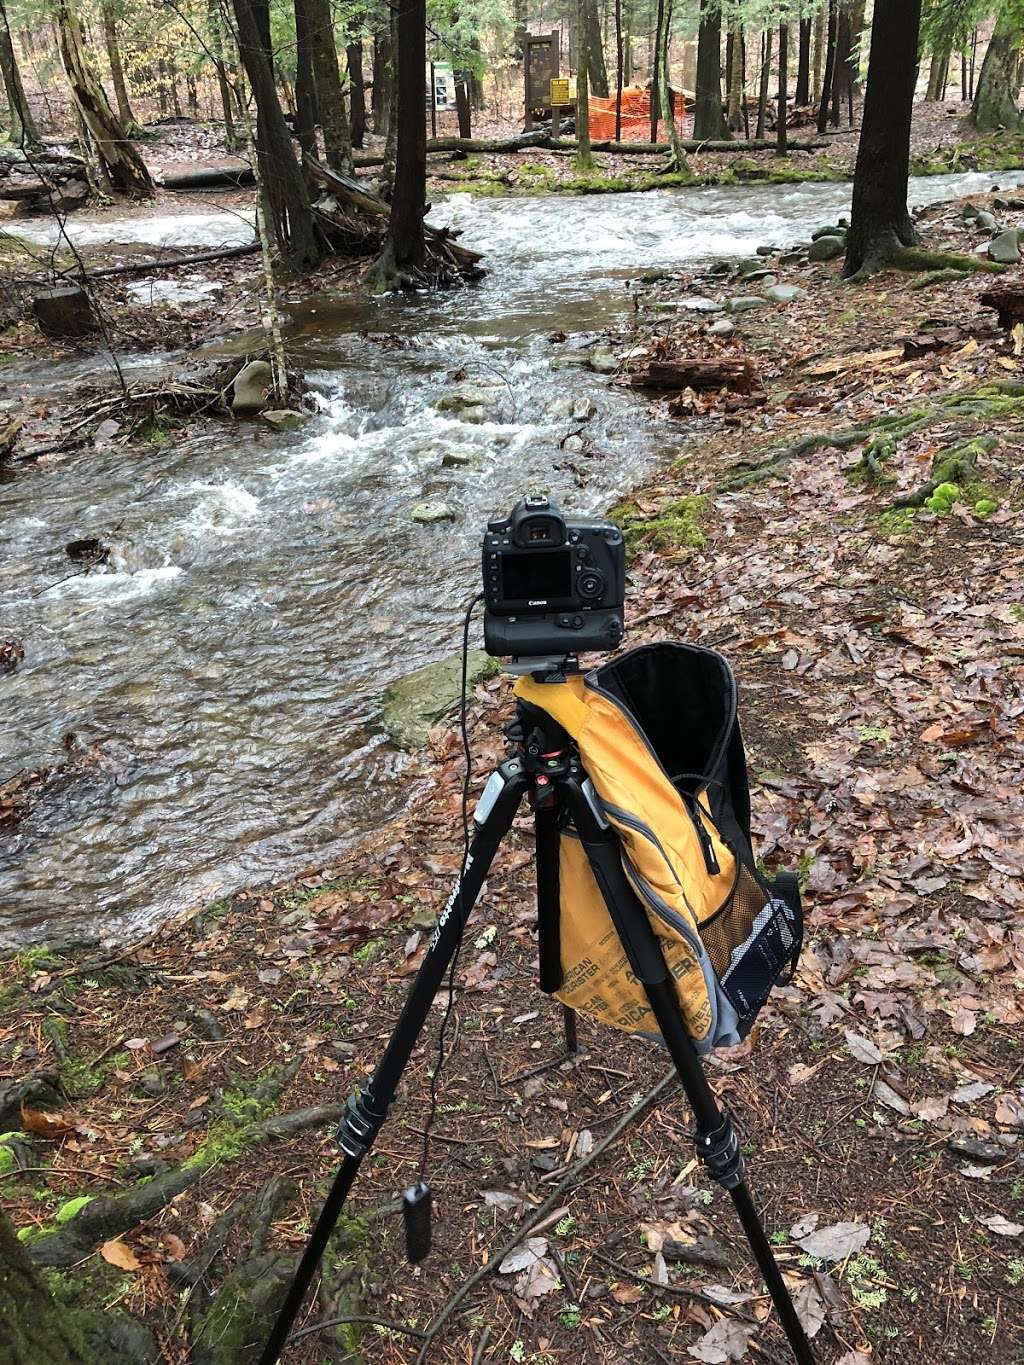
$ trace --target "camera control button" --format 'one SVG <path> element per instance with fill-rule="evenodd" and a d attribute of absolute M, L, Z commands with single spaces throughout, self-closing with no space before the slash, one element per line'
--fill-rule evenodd
<path fill-rule="evenodd" d="M 579 615 L 572 617 L 572 626 L 576 629 L 581 629 L 584 625 L 584 618 Z"/>

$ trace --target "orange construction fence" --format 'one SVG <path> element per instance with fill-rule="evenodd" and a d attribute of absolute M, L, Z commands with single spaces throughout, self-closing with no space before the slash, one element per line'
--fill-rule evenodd
<path fill-rule="evenodd" d="M 639 86 L 623 88 L 621 104 L 621 141 L 649 142 L 650 138 L 650 124 L 651 106 L 649 89 Z M 616 133 L 616 100 L 614 96 L 608 98 L 590 97 L 589 110 L 590 135 L 593 140 L 613 140 Z M 685 104 L 682 94 L 675 92 L 675 123 L 681 134 L 684 130 Z M 658 140 L 666 136 L 663 119 L 658 126 Z"/>

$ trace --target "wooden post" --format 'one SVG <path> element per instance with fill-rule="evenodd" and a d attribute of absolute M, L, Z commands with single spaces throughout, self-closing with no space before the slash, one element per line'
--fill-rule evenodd
<path fill-rule="evenodd" d="M 437 136 L 437 121 L 436 98 L 435 73 L 435 64 L 432 60 L 430 63 L 430 97 L 431 119 L 431 135 L 435 140 Z"/>
<path fill-rule="evenodd" d="M 551 138 L 556 141 L 560 138 L 560 127 L 561 107 L 556 105 L 552 105 L 551 132 Z"/>

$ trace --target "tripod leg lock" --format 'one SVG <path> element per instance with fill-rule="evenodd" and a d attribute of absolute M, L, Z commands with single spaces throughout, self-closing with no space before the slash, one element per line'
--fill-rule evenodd
<path fill-rule="evenodd" d="M 349 1097 L 345 1111 L 337 1131 L 338 1144 L 346 1155 L 358 1160 L 366 1154 L 384 1123 L 387 1115 L 387 1106 L 376 1103 L 372 1081 Z"/>
<path fill-rule="evenodd" d="M 695 1139 L 698 1157 L 708 1169 L 713 1179 L 727 1190 L 735 1189 L 745 1181 L 745 1169 L 737 1135 L 728 1114 L 723 1114 L 720 1126 L 709 1132 L 698 1132 Z"/>

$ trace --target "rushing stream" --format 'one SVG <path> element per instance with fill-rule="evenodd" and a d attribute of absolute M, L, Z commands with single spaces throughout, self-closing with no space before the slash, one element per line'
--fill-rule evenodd
<path fill-rule="evenodd" d="M 456 649 L 460 605 L 477 585 L 476 544 L 483 522 L 532 485 L 551 489 L 576 511 L 596 510 L 680 445 L 681 431 L 653 417 L 644 402 L 580 367 L 552 369 L 551 332 L 592 332 L 633 306 L 624 282 L 641 271 L 749 253 L 761 242 L 785 245 L 848 208 L 848 186 L 802 185 L 573 198 L 489 199 L 454 196 L 432 214 L 463 229 L 466 244 L 485 250 L 491 275 L 464 291 L 383 302 L 317 300 L 293 312 L 292 341 L 322 399 L 323 412 L 297 431 L 279 435 L 258 421 L 129 454 L 111 445 L 0 482 L 0 514 L 6 549 L 0 573 L 0 631 L 24 642 L 25 662 L 0 682 L 4 738 L 0 778 L 60 760 L 64 734 L 101 746 L 102 767 L 59 783 L 0 850 L 0 942 L 52 935 L 110 936 L 249 882 L 283 877 L 397 810 L 404 798 L 401 759 L 380 734 L 380 697 L 387 681 Z M 237 240 L 250 230 L 236 215 L 188 214 L 160 219 L 73 223 L 76 238 L 199 246 Z M 500 420 L 471 425 L 433 406 L 456 379 L 501 381 Z M 75 367 L 5 370 L 7 394 L 33 401 L 73 381 Z M 913 186 L 917 204 L 1021 179 L 1005 175 L 930 178 Z M 109 568 L 69 579 L 65 543 L 93 535 L 113 545 Z M 584 428 L 593 456 L 567 455 L 559 443 L 579 426 L 570 409 L 588 399 L 597 409 Z M 424 497 L 444 499 L 458 514 L 437 527 L 413 524 L 409 510 Z"/>

